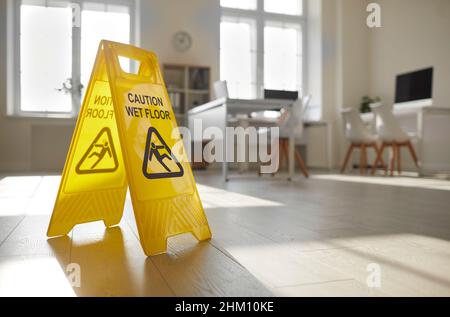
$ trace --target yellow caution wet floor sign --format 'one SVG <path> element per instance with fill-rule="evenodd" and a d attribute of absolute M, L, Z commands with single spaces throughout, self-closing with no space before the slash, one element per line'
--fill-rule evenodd
<path fill-rule="evenodd" d="M 212 236 L 198 193 L 191 169 L 186 156 L 175 118 L 162 77 L 157 59 L 154 54 L 132 46 L 108 41 L 101 41 L 94 67 L 79 116 L 70 147 L 55 205 L 47 233 L 49 237 L 68 234 L 76 224 L 102 220 L 107 227 L 118 224 L 122 217 L 127 188 L 129 187 L 140 240 L 145 253 L 149 256 L 165 252 L 167 247 L 167 238 L 174 235 L 190 232 L 199 240 L 206 240 Z M 119 56 L 139 62 L 139 71 L 135 74 L 126 72 L 120 67 Z"/>

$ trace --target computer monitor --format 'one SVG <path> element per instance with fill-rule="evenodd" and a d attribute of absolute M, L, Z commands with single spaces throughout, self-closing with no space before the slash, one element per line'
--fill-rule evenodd
<path fill-rule="evenodd" d="M 272 89 L 264 89 L 264 99 L 274 99 L 293 100 L 297 100 L 298 98 L 298 91 L 275 90 Z"/>
<path fill-rule="evenodd" d="M 433 78 L 433 67 L 412 72 L 401 74 L 396 77 L 396 86 L 395 101 L 396 105 L 402 104 L 408 104 L 415 103 L 419 102 L 425 105 L 426 104 L 431 103 L 432 94 Z"/>

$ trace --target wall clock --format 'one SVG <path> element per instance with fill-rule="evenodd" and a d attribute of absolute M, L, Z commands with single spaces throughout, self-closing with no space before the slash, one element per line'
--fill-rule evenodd
<path fill-rule="evenodd" d="M 188 50 L 191 47 L 192 43 L 192 38 L 190 34 L 184 31 L 179 31 L 174 34 L 173 39 L 173 45 L 176 50 L 180 52 L 184 52 Z"/>

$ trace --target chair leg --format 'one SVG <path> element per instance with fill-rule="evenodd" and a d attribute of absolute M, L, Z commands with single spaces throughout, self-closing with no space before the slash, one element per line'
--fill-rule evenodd
<path fill-rule="evenodd" d="M 397 145 L 397 154 L 396 152 L 397 158 L 397 170 L 399 175 L 401 175 L 402 170 L 401 167 L 401 146 L 399 145 Z"/>
<path fill-rule="evenodd" d="M 389 161 L 389 159 L 387 163 L 386 163 L 384 168 L 385 172 L 385 176 L 389 175 L 388 174 L 388 171 L 390 167 Z M 392 144 L 388 144 L 390 145 L 387 145 L 387 147 L 391 147 L 391 151 L 390 154 L 392 157 L 393 153 L 393 148 Z"/>
<path fill-rule="evenodd" d="M 279 147 L 278 151 L 279 155 L 279 169 L 283 168 L 282 167 L 286 156 L 285 155 L 285 148 L 284 146 L 285 140 L 281 139 L 279 141 Z M 272 173 L 272 176 L 276 175 L 274 174 L 276 173 Z"/>
<path fill-rule="evenodd" d="M 360 175 L 363 175 L 364 173 L 365 168 L 366 152 L 366 146 L 365 144 L 361 144 L 360 151 Z"/>
<path fill-rule="evenodd" d="M 415 151 L 413 147 L 411 142 L 409 140 L 406 145 L 407 146 L 412 157 L 414 161 L 417 168 L 419 168 L 419 164 L 417 156 Z"/>
<path fill-rule="evenodd" d="M 297 161 L 299 164 L 300 168 L 302 172 L 306 178 L 309 178 L 309 174 L 303 159 L 300 153 L 296 150 L 295 153 L 295 157 Z"/>
<path fill-rule="evenodd" d="M 351 156 L 354 146 L 353 142 L 352 144 L 349 145 L 344 161 L 341 168 L 341 173 L 345 173 L 344 172 L 346 169 L 348 162 L 348 161 Z"/>
<path fill-rule="evenodd" d="M 273 152 L 273 148 L 272 143 L 271 143 L 267 150 L 269 156 L 271 156 L 272 152 Z M 259 166 L 258 169 L 258 176 L 262 176 L 261 170 Z M 276 175 L 274 174 L 276 173 L 271 173 L 272 176 Z M 259 151 L 259 146 L 258 144 L 257 150 Z M 279 151 L 278 153 L 278 161 L 279 159 Z M 279 169 L 279 166 L 278 167 Z"/>
<path fill-rule="evenodd" d="M 372 171 L 372 175 L 374 175 L 379 162 L 381 163 L 382 162 L 383 167 L 384 165 L 384 161 L 382 157 L 384 150 L 386 146 L 387 145 L 383 142 L 379 150 L 375 144 L 375 148 L 377 152 L 377 155 L 375 160 L 373 164 Z"/>
<path fill-rule="evenodd" d="M 386 168 L 386 162 L 385 164 L 383 156 L 381 156 L 379 162 L 380 166 L 384 169 Z"/>
<path fill-rule="evenodd" d="M 368 147 L 373 148 L 375 155 L 375 157 L 377 157 L 379 152 L 379 149 L 376 143 L 372 143 L 368 145 Z M 372 167 L 372 165 L 368 165 L 368 157 L 366 157 L 367 171 L 370 167 L 370 174 L 372 174 L 373 165 Z"/>
<path fill-rule="evenodd" d="M 289 164 L 289 140 L 284 140 L 283 145 L 284 149 L 285 159 L 286 163 Z"/>
<path fill-rule="evenodd" d="M 390 176 L 393 176 L 394 174 L 395 165 L 397 154 L 397 145 L 396 143 L 392 143 L 392 155 L 390 165 L 391 163 L 390 170 Z"/>
<path fill-rule="evenodd" d="M 367 173 L 367 166 L 368 166 L 367 162 L 367 158 L 368 148 L 372 145 L 365 145 L 364 150 L 364 159 L 363 161 L 364 175 L 368 174 Z"/>
<path fill-rule="evenodd" d="M 378 164 L 382 167 L 384 167 L 384 160 L 382 154 L 382 152 L 379 157 L 378 156 L 381 150 L 381 146 L 380 149 L 377 144 L 378 143 L 373 143 L 372 146 L 374 149 L 376 156 L 377 157 L 378 157 L 378 162 L 375 162 L 375 166 L 374 164 L 375 169 L 377 168 Z M 383 149 L 384 151 L 384 148 Z"/>

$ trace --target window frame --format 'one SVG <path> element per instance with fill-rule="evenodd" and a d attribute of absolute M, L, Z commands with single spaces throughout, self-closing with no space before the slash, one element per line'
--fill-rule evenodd
<path fill-rule="evenodd" d="M 8 114 L 12 116 L 24 117 L 59 118 L 72 118 L 77 117 L 82 103 L 82 94 L 71 94 L 72 106 L 70 112 L 60 111 L 25 111 L 21 109 L 21 33 L 21 7 L 23 0 L 11 1 L 12 8 L 13 28 L 12 32 L 13 42 L 12 56 L 13 70 L 11 75 L 13 96 L 11 101 L 12 105 L 9 109 Z M 43 2 L 46 6 L 59 7 L 68 7 L 72 4 L 76 4 L 80 6 L 81 10 L 80 15 L 82 12 L 84 3 L 92 3 L 108 5 L 120 5 L 128 7 L 130 16 L 130 43 L 137 43 L 136 16 L 136 9 L 137 5 L 135 0 L 74 0 L 66 1 L 62 0 L 56 1 L 42 0 L 37 2 Z M 72 80 L 74 85 L 79 85 L 81 82 L 81 26 L 72 25 Z M 131 69 L 133 70 L 134 66 L 132 62 Z M 62 5 L 66 3 L 66 6 Z"/>
<path fill-rule="evenodd" d="M 308 90 L 307 85 L 307 50 L 306 46 L 307 42 L 306 38 L 307 32 L 307 0 L 302 0 L 302 15 L 291 15 L 268 12 L 264 11 L 264 0 L 256 0 L 256 9 L 243 9 L 224 7 L 220 6 L 221 16 L 220 23 L 224 17 L 251 19 L 255 21 L 256 31 L 256 74 L 254 75 L 256 79 L 256 92 L 254 92 L 257 98 L 263 98 L 263 92 L 261 88 L 264 87 L 264 28 L 266 24 L 271 22 L 280 23 L 286 25 L 295 25 L 299 27 L 301 31 L 302 55 L 302 60 L 300 64 L 302 69 L 302 80 L 301 91 L 298 92 L 300 96 L 305 95 Z"/>

